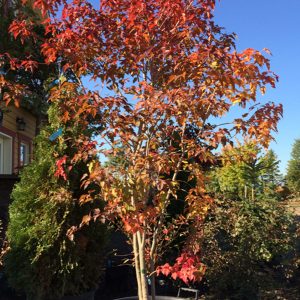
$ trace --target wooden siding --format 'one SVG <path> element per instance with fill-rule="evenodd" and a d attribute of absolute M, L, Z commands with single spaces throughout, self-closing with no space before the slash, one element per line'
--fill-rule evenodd
<path fill-rule="evenodd" d="M 13 106 L 9 106 L 8 108 L 4 108 L 4 110 L 9 110 L 4 112 L 3 127 L 4 127 L 14 132 L 17 132 L 17 126 L 16 119 L 19 118 L 23 118 L 26 124 L 26 126 L 25 131 L 20 132 L 25 136 L 31 139 L 35 138 L 36 130 L 36 119 L 34 115 L 22 108 L 17 108 Z"/>
<path fill-rule="evenodd" d="M 22 108 L 17 108 L 13 106 L 3 107 L 2 108 L 4 111 L 4 116 L 2 124 L 0 127 L 0 132 L 11 137 L 13 145 L 12 162 L 12 173 L 18 173 L 20 166 L 20 160 L 19 162 L 20 155 L 19 150 L 20 152 L 20 144 L 25 143 L 28 147 L 30 158 L 32 155 L 32 142 L 36 134 L 36 117 L 28 111 Z M 25 131 L 18 131 L 17 128 L 16 118 L 23 118 L 26 124 Z"/>

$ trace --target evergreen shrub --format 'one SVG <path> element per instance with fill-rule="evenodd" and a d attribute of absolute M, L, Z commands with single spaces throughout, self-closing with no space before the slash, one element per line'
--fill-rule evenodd
<path fill-rule="evenodd" d="M 12 194 L 13 201 L 9 209 L 10 221 L 7 234 L 10 249 L 5 257 L 5 269 L 10 285 L 20 292 L 25 292 L 28 300 L 59 299 L 65 295 L 77 295 L 96 288 L 103 273 L 105 246 L 107 238 L 107 233 L 105 225 L 98 221 L 91 221 L 89 226 L 83 226 L 71 239 L 66 235 L 69 229 L 80 224 L 83 216 L 87 214 L 96 206 L 101 207 L 101 200 L 96 198 L 93 203 L 80 204 L 78 199 L 83 192 L 80 186 L 80 177 L 89 170 L 86 163 L 79 164 L 70 171 L 68 182 L 55 176 L 56 168 L 56 156 L 70 155 L 73 150 L 66 140 L 70 141 L 82 133 L 80 129 L 70 124 L 69 128 L 63 128 L 63 134 L 56 140 L 51 142 L 48 137 L 60 127 L 54 104 L 49 111 L 50 125 L 46 127 L 36 139 L 35 153 L 33 162 L 24 168 L 21 174 L 21 180 L 15 187 Z"/>

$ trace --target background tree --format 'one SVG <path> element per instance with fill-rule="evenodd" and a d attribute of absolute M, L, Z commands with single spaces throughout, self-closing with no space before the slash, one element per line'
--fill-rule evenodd
<path fill-rule="evenodd" d="M 300 189 L 300 141 L 298 138 L 294 143 L 291 155 L 291 159 L 288 162 L 287 173 L 286 178 L 288 186 L 291 190 L 291 191 L 297 195 L 299 195 Z"/>
<path fill-rule="evenodd" d="M 274 152 L 270 150 L 265 153 L 262 152 L 261 148 L 251 142 L 247 142 L 246 144 L 235 147 L 228 147 L 223 152 L 220 157 L 222 164 L 221 166 L 213 167 L 210 173 L 212 180 L 210 184 L 210 189 L 214 192 L 222 193 L 227 197 L 233 199 L 239 199 L 260 197 L 263 196 L 273 198 L 278 196 L 276 190 L 282 183 L 282 178 L 279 171 L 279 162 Z"/>
<path fill-rule="evenodd" d="M 283 194 L 281 195 L 280 191 L 284 189 L 285 188 L 285 184 L 283 178 L 283 176 L 280 171 L 279 166 L 280 161 L 279 161 L 277 156 L 273 150 L 272 149 L 268 151 L 267 151 L 265 155 L 263 155 L 261 159 L 263 162 L 264 167 L 265 165 L 264 171 L 261 176 L 262 183 L 263 187 L 263 194 L 267 197 L 271 198 L 275 198 L 279 200 L 283 200 Z"/>
<path fill-rule="evenodd" d="M 292 216 L 287 213 L 286 209 L 275 199 L 265 198 L 247 199 L 236 201 L 226 198 L 221 194 L 215 194 L 216 199 L 203 225 L 202 257 L 207 269 L 205 277 L 210 293 L 215 295 L 218 299 L 222 298 L 237 299 L 260 299 L 265 291 L 273 291 L 280 288 L 294 277 L 296 279 L 296 268 L 293 264 L 296 236 Z"/>
<path fill-rule="evenodd" d="M 213 166 L 210 175 L 212 180 L 208 183 L 212 196 L 215 200 L 205 220 L 203 227 L 203 240 L 202 244 L 203 261 L 207 265 L 206 282 L 211 292 L 219 298 L 227 297 L 231 299 L 258 299 L 265 290 L 279 288 L 284 282 L 284 269 L 279 266 L 287 265 L 286 270 L 293 269 L 292 257 L 295 250 L 294 245 L 296 238 L 292 217 L 284 206 L 279 202 L 280 196 L 277 191 L 282 182 L 278 166 L 279 162 L 274 152 L 270 150 L 265 153 L 256 145 L 248 142 L 236 147 L 227 147 L 220 155 L 221 166 L 217 167 Z M 281 282 L 275 279 L 281 275 Z M 284 263 L 280 258 L 285 257 Z"/>
<path fill-rule="evenodd" d="M 33 8 L 32 2 L 28 2 L 24 7 L 19 1 L 0 0 L 0 5 L 0 101 L 7 104 L 12 101 L 18 106 L 21 104 L 31 110 L 37 117 L 38 126 L 45 117 L 48 107 L 47 103 L 48 95 L 48 90 L 51 83 L 57 77 L 58 71 L 55 64 L 47 65 L 43 63 L 43 58 L 40 49 L 45 33 L 45 28 L 43 24 L 44 19 L 39 10 Z M 13 21 L 20 17 L 23 17 L 25 23 L 30 25 L 30 33 L 31 37 L 25 40 L 21 39 L 14 39 L 13 34 L 9 32 L 9 28 Z"/>
<path fill-rule="evenodd" d="M 86 1 L 75 2 L 39 0 L 34 3 L 44 16 L 50 16 L 45 23 L 46 32 L 52 34 L 41 44 L 46 63 L 52 63 L 61 58 L 64 71 L 71 69 L 78 79 L 87 74 L 102 84 L 104 89 L 97 91 L 84 90 L 84 94 L 66 98 L 59 105 L 62 122 L 69 122 L 71 114 L 84 126 L 89 126 L 87 121 L 100 114 L 103 126 L 99 131 L 99 154 L 104 157 L 118 154 L 120 147 L 127 159 L 127 167 L 122 170 L 104 164 L 100 161 L 94 161 L 90 166 L 89 173 L 84 176 L 82 184 L 88 186 L 93 183 L 101 187 L 100 194 L 106 202 L 106 219 L 119 221 L 133 246 L 139 299 L 148 299 L 147 276 L 152 278 L 152 297 L 155 298 L 155 271 L 187 281 L 201 279 L 204 269 L 200 256 L 199 240 L 202 222 L 212 200 L 205 190 L 205 175 L 199 163 L 214 162 L 213 150 L 230 142 L 235 134 L 251 137 L 266 146 L 272 138 L 271 133 L 282 114 L 282 107 L 271 102 L 261 106 L 256 105 L 257 90 L 264 93 L 267 85 L 274 87 L 278 77 L 270 70 L 269 60 L 257 50 L 247 49 L 239 53 L 235 48 L 235 36 L 224 32 L 213 20 L 212 12 L 215 4 L 213 0 L 191 1 L 163 1 L 159 0 L 135 1 L 122 0 L 112 1 L 102 1 L 99 10 Z M 181 185 L 179 174 L 187 170 L 190 174 L 186 184 L 194 183 L 184 197 L 185 214 L 179 214 L 172 220 L 174 225 L 187 224 L 193 229 L 174 265 L 167 264 L 157 269 L 160 256 L 158 245 L 166 242 L 166 232 L 173 232 L 171 224 L 166 225 L 167 213 L 172 197 L 176 198 Z M 30 25 L 21 18 L 9 27 L 16 38 L 27 39 Z M 218 119 L 228 113 L 235 104 L 248 112 L 226 124 L 216 123 Z M 77 160 L 88 159 L 82 147 L 78 147 L 78 152 L 67 160 L 66 167 L 72 167 Z M 50 94 L 51 101 L 60 98 L 67 86 Z M 67 175 L 59 164 L 58 170 L 61 177 L 68 179 Z M 192 125 L 195 129 L 196 139 L 187 131 Z M 82 202 L 90 201 L 95 195 L 81 197 Z M 209 120 L 217 120 L 210 125 Z"/>

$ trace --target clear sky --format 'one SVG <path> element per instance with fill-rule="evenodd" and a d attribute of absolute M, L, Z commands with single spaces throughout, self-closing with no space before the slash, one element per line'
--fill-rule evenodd
<path fill-rule="evenodd" d="M 228 33 L 234 32 L 238 35 L 237 44 L 238 50 L 249 48 L 254 48 L 260 50 L 267 48 L 272 51 L 271 64 L 271 68 L 279 77 L 279 82 L 276 89 L 269 89 L 265 96 L 260 99 L 264 102 L 270 100 L 282 103 L 284 108 L 284 117 L 280 122 L 278 128 L 278 133 L 274 135 L 276 142 L 271 143 L 271 148 L 275 151 L 281 161 L 280 167 L 282 172 L 285 172 L 287 163 L 290 157 L 291 148 L 293 143 L 296 138 L 300 138 L 300 0 L 222 0 L 216 4 L 215 19 L 217 24 L 224 27 Z"/>

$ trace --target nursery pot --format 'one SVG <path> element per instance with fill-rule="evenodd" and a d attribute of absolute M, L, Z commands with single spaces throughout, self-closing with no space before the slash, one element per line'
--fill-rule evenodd
<path fill-rule="evenodd" d="M 88 292 L 87 292 L 83 294 L 71 296 L 65 296 L 59 300 L 94 300 L 95 292 L 97 291 L 93 290 Z"/>
<path fill-rule="evenodd" d="M 199 290 L 190 288 L 188 288 L 181 287 L 178 291 L 177 297 L 171 296 L 160 296 L 156 295 L 155 298 L 157 300 L 184 300 L 191 299 L 198 300 L 199 298 Z M 194 295 L 196 296 L 187 298 L 180 297 L 182 291 L 183 291 L 196 294 Z M 130 296 L 132 297 L 127 297 L 115 299 L 113 300 L 138 300 L 138 296 Z M 148 296 L 148 300 L 152 300 L 151 296 Z"/>
<path fill-rule="evenodd" d="M 176 297 L 172 296 L 156 296 L 155 299 L 158 300 L 187 300 L 187 298 Z M 113 300 L 138 300 L 138 296 L 132 296 L 132 297 L 118 298 Z M 152 299 L 150 295 L 148 298 L 150 300 Z"/>

